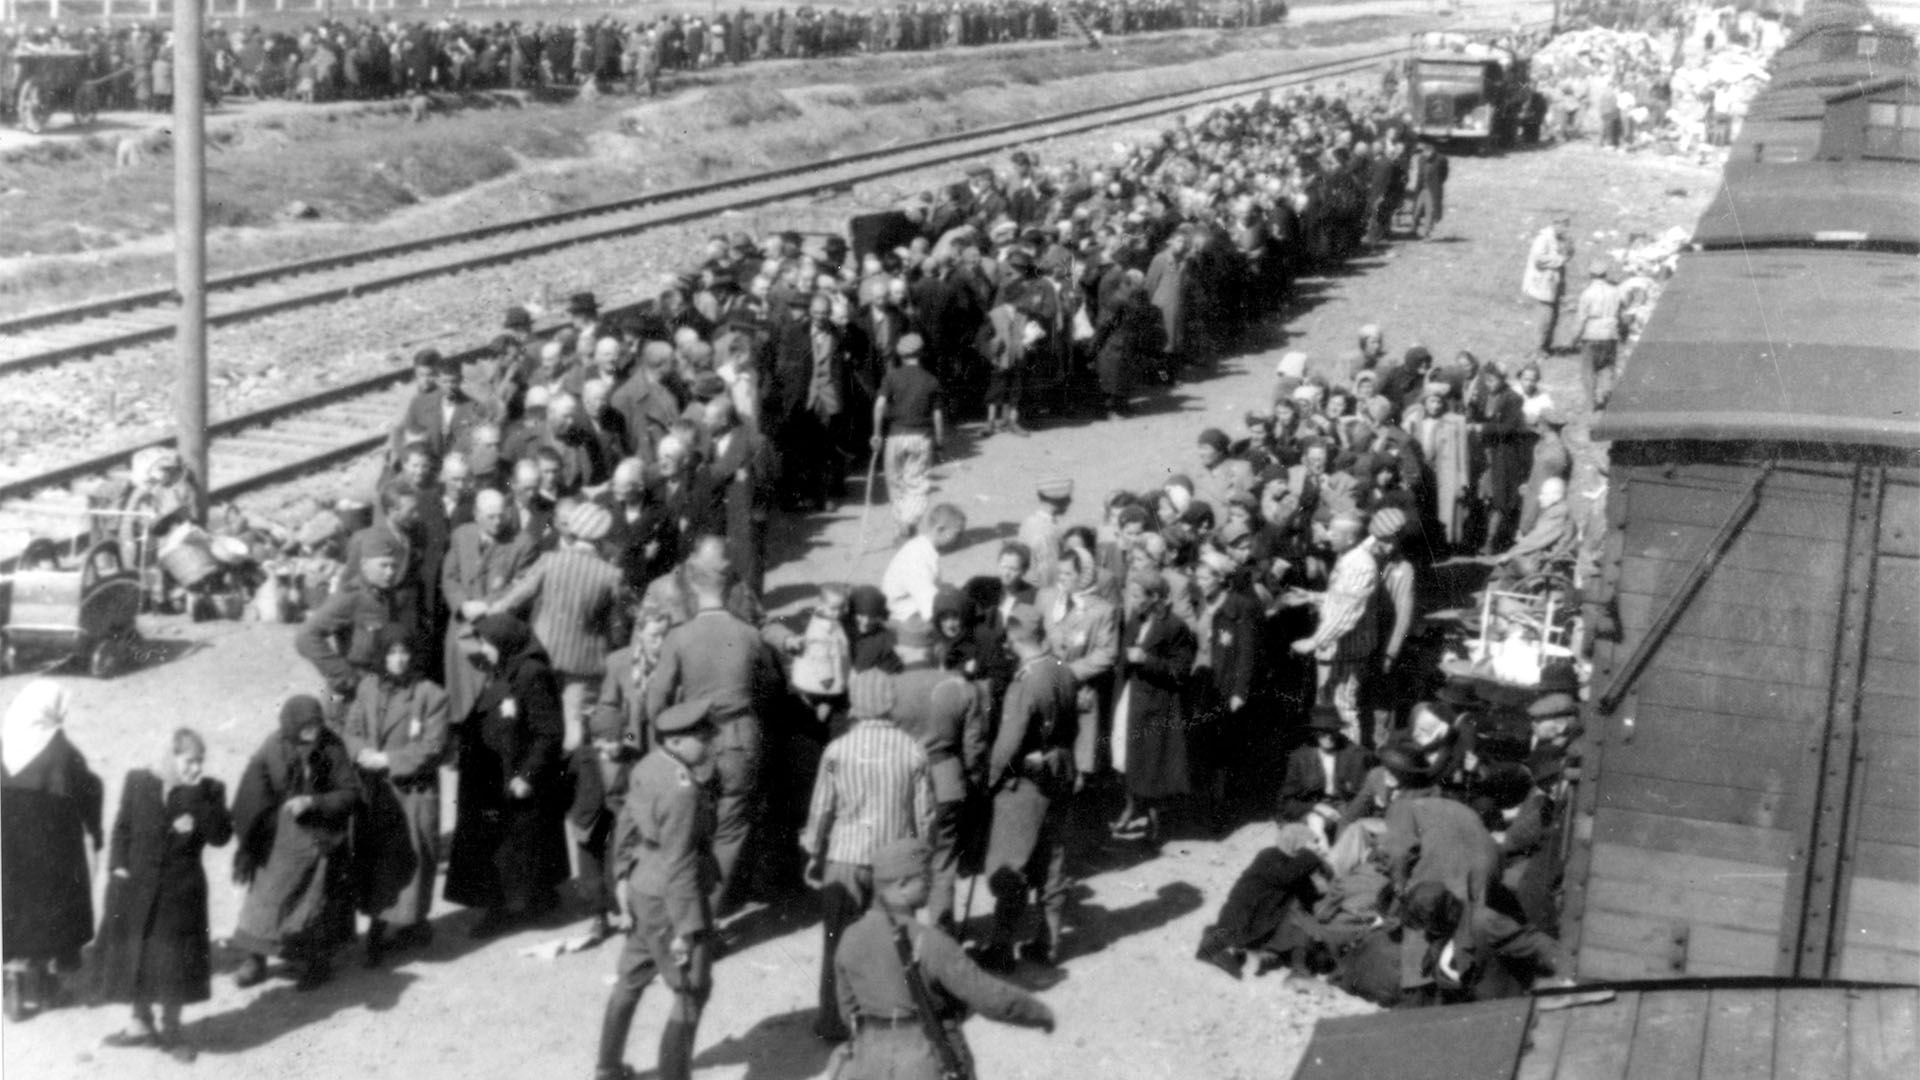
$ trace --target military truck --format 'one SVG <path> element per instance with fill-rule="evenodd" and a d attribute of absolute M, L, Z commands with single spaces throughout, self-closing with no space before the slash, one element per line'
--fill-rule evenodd
<path fill-rule="evenodd" d="M 1545 99 L 1533 89 L 1528 62 L 1505 49 L 1463 42 L 1452 48 L 1421 48 L 1425 43 L 1416 37 L 1416 53 L 1406 61 L 1408 106 L 1416 134 L 1422 139 L 1468 144 L 1478 152 L 1538 141 L 1545 110 Z"/>

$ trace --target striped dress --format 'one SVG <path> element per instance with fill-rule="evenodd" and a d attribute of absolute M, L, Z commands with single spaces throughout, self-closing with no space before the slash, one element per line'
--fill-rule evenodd
<path fill-rule="evenodd" d="M 823 834 L 827 861 L 857 866 L 870 866 L 879 847 L 897 838 L 928 837 L 937 807 L 928 758 L 920 742 L 886 719 L 861 719 L 826 748 L 815 783 L 803 845 L 810 854 L 818 855 Z"/>

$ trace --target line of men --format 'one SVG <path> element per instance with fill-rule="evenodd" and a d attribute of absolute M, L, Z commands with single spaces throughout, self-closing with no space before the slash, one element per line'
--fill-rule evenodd
<path fill-rule="evenodd" d="M 1287 6 L 1277 0 L 1241 5 L 1226 14 L 1160 0 L 1125 0 L 1067 5 L 1013 0 L 988 3 L 916 4 L 869 10 L 807 5 L 766 14 L 746 10 L 702 16 L 667 12 L 629 21 L 614 18 L 480 23 L 457 17 L 434 22 L 325 19 L 297 32 L 212 24 L 206 38 L 210 78 L 223 92 L 261 96 L 301 96 L 304 100 L 373 99 L 434 89 L 457 90 L 586 84 L 652 88 L 661 73 L 762 60 L 973 46 L 1054 38 L 1073 31 L 1072 18 L 1103 34 L 1130 34 L 1202 26 L 1263 25 L 1284 19 Z M 93 77 L 119 76 L 103 83 L 108 108 L 147 108 L 172 92 L 166 78 L 154 75 L 157 63 L 168 73 L 175 44 L 164 28 L 136 25 L 120 29 L 86 26 L 39 28 L 19 35 L 0 27 L 0 58 L 21 50 L 77 49 L 91 54 Z"/>

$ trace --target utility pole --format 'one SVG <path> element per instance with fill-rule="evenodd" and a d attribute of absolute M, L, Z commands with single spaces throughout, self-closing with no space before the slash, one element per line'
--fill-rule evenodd
<path fill-rule="evenodd" d="M 206 344 L 205 249 L 204 35 L 202 6 L 199 0 L 174 0 L 174 117 L 176 288 L 180 301 L 175 342 L 180 365 L 176 418 L 176 439 L 186 470 L 203 494 L 211 491 L 208 448 L 208 377 Z"/>

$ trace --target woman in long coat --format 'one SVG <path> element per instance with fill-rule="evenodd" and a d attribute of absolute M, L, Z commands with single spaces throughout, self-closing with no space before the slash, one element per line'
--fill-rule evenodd
<path fill-rule="evenodd" d="M 180 728 L 169 734 L 151 769 L 133 769 L 127 775 L 109 845 L 109 878 L 100 933 L 101 994 L 105 1000 L 133 1004 L 133 1028 L 107 1036 L 110 1046 L 155 1046 L 186 1062 L 194 1058 L 194 1049 L 180 1040 L 181 1007 L 210 999 L 211 969 L 207 879 L 201 862 L 204 848 L 228 843 L 233 831 L 222 783 L 201 774 L 205 741 L 192 729 Z M 161 1007 L 157 1027 L 153 1006 Z"/>
<path fill-rule="evenodd" d="M 1158 841 L 1160 801 L 1187 794 L 1190 788 L 1184 696 L 1186 679 L 1193 667 L 1197 644 L 1191 629 L 1170 610 L 1166 578 L 1152 570 L 1134 570 L 1127 578 L 1121 634 L 1123 687 L 1115 709 L 1115 766 L 1125 776 L 1127 805 L 1115 832 L 1127 832 L 1144 827 L 1147 843 Z"/>
<path fill-rule="evenodd" d="M 1142 275 L 1137 271 L 1126 271 L 1126 279 L 1111 309 L 1096 327 L 1091 344 L 1100 391 L 1108 413 L 1127 414 L 1136 373 L 1159 361 L 1165 337 L 1161 314 L 1144 290 Z"/>
<path fill-rule="evenodd" d="M 5 955 L 5 1009 L 10 1018 L 21 1018 L 31 1002 L 44 1008 L 58 1000 L 57 974 L 79 969 L 81 947 L 94 937 L 89 868 L 102 840 L 103 785 L 62 730 L 69 706 L 66 691 L 51 679 L 31 681 L 8 707 L 0 733 L 0 897 L 0 943 Z"/>
<path fill-rule="evenodd" d="M 352 868 L 348 848 L 349 826 L 363 799 L 359 776 L 340 738 L 325 727 L 322 706 L 312 697 L 299 694 L 283 704 L 277 729 L 255 752 L 238 786 L 233 808 L 234 830 L 238 840 L 234 862 L 234 881 L 248 888 L 232 943 L 250 955 L 234 982 L 243 989 L 266 978 L 266 954 L 278 952 L 299 969 L 298 989 L 313 990 L 331 977 L 331 954 L 354 934 Z"/>
<path fill-rule="evenodd" d="M 381 672 L 363 678 L 343 722 L 342 737 L 359 770 L 366 797 L 361 817 L 356 823 L 355 857 L 361 910 L 369 916 L 365 962 L 371 968 L 383 959 L 388 929 L 396 932 L 392 943 L 401 948 L 423 946 L 431 941 L 430 910 L 437 867 L 440 814 L 439 767 L 447 739 L 448 697 L 441 688 L 420 675 L 411 636 L 397 626 L 383 633 Z"/>
<path fill-rule="evenodd" d="M 446 898 L 453 903 L 486 910 L 471 932 L 478 938 L 492 937 L 553 906 L 555 889 L 569 874 L 564 823 L 568 802 L 561 750 L 564 727 L 557 679 L 546 656 L 523 621 L 507 615 L 491 615 L 476 621 L 475 630 L 492 674 L 469 715 L 460 722 L 458 733 L 458 815 L 449 862 Z"/>
<path fill-rule="evenodd" d="M 1449 408 L 1449 394 L 1444 385 L 1430 383 L 1423 395 L 1422 415 L 1414 424 L 1414 433 L 1420 447 L 1422 460 L 1431 474 L 1426 487 L 1433 504 L 1429 510 L 1450 548 L 1459 545 L 1463 537 L 1471 504 L 1468 435 L 1465 416 Z"/>

